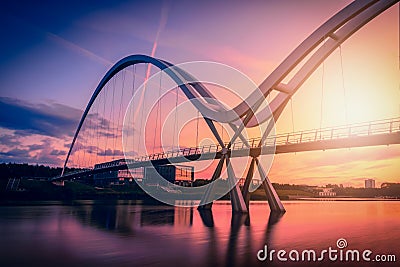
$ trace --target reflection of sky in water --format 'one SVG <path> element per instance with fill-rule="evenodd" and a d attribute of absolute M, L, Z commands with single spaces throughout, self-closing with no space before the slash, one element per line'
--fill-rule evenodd
<path fill-rule="evenodd" d="M 400 202 L 368 201 L 337 201 L 333 202 L 301 201 L 284 202 L 288 212 L 281 217 L 269 217 L 267 204 L 263 203 L 252 203 L 250 217 L 240 215 L 232 217 L 229 203 L 223 202 L 214 205 L 212 213 L 200 213 L 195 209 L 164 206 L 131 205 L 127 202 L 105 202 L 97 203 L 81 201 L 67 206 L 54 205 L 22 206 L 9 206 L 0 208 L 0 231 L 1 239 L 0 266 L 168 266 L 266 266 L 267 262 L 257 262 L 256 253 L 265 243 L 272 249 L 298 250 L 309 249 L 321 250 L 331 246 L 336 248 L 336 239 L 343 238 L 347 239 L 349 249 L 370 249 L 376 253 L 398 253 L 397 247 L 400 239 L 400 231 L 398 227 L 400 219 Z"/>

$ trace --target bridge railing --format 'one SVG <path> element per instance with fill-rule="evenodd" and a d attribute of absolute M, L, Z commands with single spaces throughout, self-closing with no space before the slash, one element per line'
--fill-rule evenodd
<path fill-rule="evenodd" d="M 400 132 L 400 118 L 365 123 L 361 123 L 335 127 L 325 128 L 282 134 L 269 137 L 264 140 L 263 146 L 283 145 L 298 144 L 308 142 L 313 142 L 336 139 L 351 138 L 355 137 L 389 133 Z M 134 158 L 134 161 L 146 161 L 185 156 L 208 153 L 216 153 L 221 150 L 221 146 L 218 144 L 212 144 L 199 147 L 190 147 L 172 150 L 165 152 L 157 153 Z M 261 139 L 261 137 L 248 139 L 247 142 L 239 141 L 236 142 L 231 145 L 231 150 L 240 150 L 258 147 Z M 225 144 L 227 147 L 228 143 Z"/>
<path fill-rule="evenodd" d="M 269 137 L 266 141 L 270 141 L 275 140 L 275 145 L 286 145 L 303 143 L 308 142 L 314 142 L 326 140 L 338 139 L 347 138 L 351 138 L 381 134 L 388 134 L 398 132 L 400 132 L 400 117 L 395 119 L 385 120 L 366 123 L 361 123 L 342 126 L 318 129 L 307 131 L 303 131 L 279 135 L 273 137 Z"/>
<path fill-rule="evenodd" d="M 337 139 L 352 138 L 382 134 L 400 133 L 400 118 L 393 119 L 365 123 L 361 123 L 335 127 L 318 129 L 281 134 L 264 139 L 263 146 L 286 145 Z M 220 151 L 222 147 L 218 144 L 211 144 L 198 147 L 190 147 L 175 149 L 169 151 L 151 154 L 133 158 L 127 160 L 130 162 L 139 162 L 164 159 L 176 157 L 181 157 L 199 154 L 212 153 L 216 153 Z M 231 150 L 241 150 L 259 147 L 261 137 L 248 139 L 246 143 L 240 140 L 231 144 Z M 116 160 L 114 164 L 121 164 L 121 160 Z M 67 174 L 72 174 L 79 171 L 78 170 Z M 224 145 L 227 146 L 228 142 Z"/>

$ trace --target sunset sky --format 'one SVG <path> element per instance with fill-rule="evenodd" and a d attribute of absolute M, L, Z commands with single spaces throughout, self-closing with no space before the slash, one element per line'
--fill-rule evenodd
<path fill-rule="evenodd" d="M 31 1 L 13 1 L 0 9 L 1 35 L 0 78 L 0 162 L 22 162 L 61 166 L 83 110 L 99 81 L 111 66 L 120 59 L 131 54 L 150 54 L 176 64 L 196 60 L 220 62 L 231 66 L 246 74 L 258 85 L 278 66 L 281 61 L 319 26 L 337 12 L 347 5 L 350 1 L 289 0 L 285 1 L 256 1 L 251 4 L 241 1 L 229 2 L 199 1 L 69 1 L 67 5 L 62 5 L 53 0 L 41 5 Z M 336 51 L 309 78 L 292 99 L 293 111 L 289 104 L 276 125 L 277 133 L 283 133 L 295 131 L 400 117 L 399 28 L 399 4 L 396 4 L 362 28 L 343 44 L 340 51 Z M 378 186 L 383 182 L 400 182 L 400 145 L 296 153 L 275 156 L 270 175 L 272 182 L 319 185 L 333 183 L 348 186 L 363 186 L 365 178 L 375 178 Z M 324 96 L 321 101 L 322 83 Z"/>

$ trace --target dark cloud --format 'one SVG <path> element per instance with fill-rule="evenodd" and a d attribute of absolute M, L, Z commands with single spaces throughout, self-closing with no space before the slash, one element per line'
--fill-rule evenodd
<path fill-rule="evenodd" d="M 98 137 L 112 138 L 116 137 L 116 134 L 112 132 L 107 132 L 103 130 L 104 131 L 99 131 L 98 133 Z"/>
<path fill-rule="evenodd" d="M 36 162 L 42 164 L 52 166 L 57 166 L 59 167 L 63 165 L 64 159 L 60 158 L 56 156 L 52 155 L 46 151 L 44 151 L 40 153 L 35 157 Z M 32 161 L 33 160 L 29 161 L 32 162 Z"/>
<path fill-rule="evenodd" d="M 124 155 L 123 151 L 119 150 L 105 149 L 107 150 L 102 150 L 97 153 L 98 156 L 122 156 Z"/>
<path fill-rule="evenodd" d="M 32 158 L 30 154 L 29 155 L 29 150 L 25 149 L 22 149 L 16 148 L 5 152 L 0 152 L 0 161 L 5 162 L 15 162 L 19 163 L 32 162 Z"/>
<path fill-rule="evenodd" d="M 74 134 L 82 114 L 82 110 L 77 109 L 57 103 L 52 102 L 45 104 L 32 104 L 16 99 L 0 97 L 0 127 L 12 130 L 14 130 L 14 135 L 2 136 L 0 140 L 3 143 L 9 143 L 12 139 L 16 140 L 16 137 L 22 137 L 29 136 L 33 134 L 38 134 L 46 136 L 61 138 L 65 137 L 70 138 Z M 97 113 L 88 115 L 79 135 L 83 136 L 89 133 L 96 135 L 96 137 L 118 137 L 122 135 L 117 131 L 119 127 L 114 126 L 110 121 L 102 117 Z"/>
<path fill-rule="evenodd" d="M 54 141 L 49 140 L 51 139 L 46 139 L 40 144 L 36 144 L 25 146 L 27 147 L 29 151 L 33 152 L 34 151 L 47 151 L 47 154 L 53 156 L 62 156 L 66 155 L 67 152 L 64 150 L 53 149 L 53 143 Z"/>
<path fill-rule="evenodd" d="M 63 163 L 64 159 L 63 157 L 59 157 L 66 155 L 66 151 L 59 150 L 54 148 L 55 143 L 53 142 L 55 141 L 50 138 L 46 138 L 48 139 L 43 140 L 41 144 L 28 146 L 30 147 L 34 146 L 39 149 L 35 152 L 35 153 L 33 157 L 35 160 L 37 162 L 48 165 L 59 166 Z"/>
<path fill-rule="evenodd" d="M 44 149 L 47 144 L 35 144 L 27 146 L 29 149 L 29 151 L 32 151 Z"/>
<path fill-rule="evenodd" d="M 38 134 L 48 136 L 61 138 L 67 136 L 72 136 L 76 127 L 82 112 L 77 109 L 56 103 L 40 104 L 35 105 L 15 99 L 0 97 L 0 127 L 16 130 L 16 134 L 22 136 L 26 136 L 34 134 Z"/>
<path fill-rule="evenodd" d="M 63 156 L 67 154 L 67 152 L 62 150 L 57 150 L 55 149 L 51 151 L 50 154 L 50 155 L 55 156 Z"/>
<path fill-rule="evenodd" d="M 20 149 L 17 148 L 13 149 L 7 152 L 0 152 L 0 155 L 8 155 L 13 157 L 16 156 L 29 156 L 29 150 L 25 149 Z"/>
<path fill-rule="evenodd" d="M 21 144 L 21 143 L 15 135 L 12 135 L 7 134 L 0 136 L 0 144 L 1 144 L 9 146 L 17 146 Z"/>
<path fill-rule="evenodd" d="M 92 154 L 97 153 L 95 152 L 99 149 L 95 146 L 86 146 L 85 148 L 87 153 Z"/>
<path fill-rule="evenodd" d="M 58 165 L 62 164 L 64 157 L 69 149 L 72 138 L 82 114 L 82 110 L 77 109 L 57 103 L 51 102 L 44 104 L 33 104 L 15 99 L 0 97 L 0 128 L 11 130 L 11 134 L 7 133 L 0 134 L 0 144 L 8 148 L 0 153 L 0 161 L 7 162 L 6 161 L 36 163 Z M 90 154 L 96 154 L 100 156 L 123 156 L 123 151 L 108 149 L 106 150 L 98 148 L 90 142 L 97 139 L 106 138 L 112 146 L 116 139 L 121 136 L 119 124 L 112 123 L 97 113 L 88 114 L 74 147 L 79 150 L 83 149 Z M 26 144 L 26 138 L 34 135 L 41 135 L 41 137 L 33 137 L 39 141 L 34 144 Z M 57 149 L 57 142 L 61 142 L 62 146 L 67 149 Z"/>
<path fill-rule="evenodd" d="M 114 124 L 97 113 L 93 114 L 88 114 L 85 120 L 85 122 L 79 134 L 81 137 L 92 136 L 96 138 L 100 138 L 103 137 L 108 138 L 121 137 L 122 135 L 122 126 L 120 125 Z"/>
<path fill-rule="evenodd" d="M 60 166 L 63 162 L 66 151 L 60 150 L 54 148 L 57 141 L 51 138 L 43 139 L 40 144 L 24 145 L 20 145 L 16 147 L 9 149 L 8 151 L 0 152 L 0 162 L 6 162 L 29 163 L 38 163 L 48 165 L 56 166 Z"/>

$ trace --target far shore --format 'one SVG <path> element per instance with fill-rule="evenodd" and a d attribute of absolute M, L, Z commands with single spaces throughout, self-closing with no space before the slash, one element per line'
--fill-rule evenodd
<path fill-rule="evenodd" d="M 105 201 L 110 200 L 124 200 L 141 201 L 152 204 L 162 204 L 150 196 L 145 192 L 135 183 L 128 185 L 109 186 L 101 188 L 77 182 L 66 181 L 64 186 L 58 186 L 48 181 L 26 180 L 22 180 L 18 189 L 14 191 L 3 191 L 0 195 L 0 205 L 7 202 L 30 201 L 62 201 L 85 200 Z M 316 195 L 309 191 L 300 189 L 282 189 L 283 186 L 277 184 L 276 189 L 278 195 L 282 201 L 291 201 L 295 200 L 302 201 L 393 201 L 400 200 L 399 194 L 388 196 L 382 196 L 378 194 L 382 192 L 378 189 L 374 190 L 363 190 L 359 189 L 351 191 L 360 195 L 338 195 L 331 197 L 321 197 Z M 251 194 L 251 201 L 266 201 L 267 199 L 263 188 L 259 188 Z M 223 200 L 229 200 L 229 194 L 227 194 L 220 199 Z M 368 193 L 371 195 L 361 195 Z"/>

